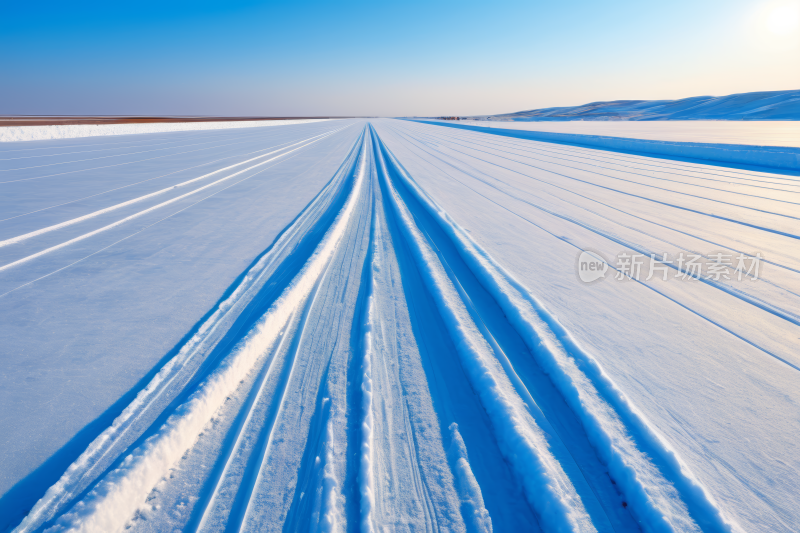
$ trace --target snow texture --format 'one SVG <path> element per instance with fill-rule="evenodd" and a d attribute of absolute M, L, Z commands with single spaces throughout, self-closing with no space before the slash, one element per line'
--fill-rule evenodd
<path fill-rule="evenodd" d="M 34 126 L 8 126 L 0 127 L 0 142 L 39 141 L 45 140 L 138 134 L 187 131 L 228 129 L 233 128 L 249 128 L 301 124 L 328 119 L 302 119 L 300 120 L 275 120 L 233 121 L 151 123 L 127 124 L 103 124 L 93 125 L 89 124 Z"/>
<path fill-rule="evenodd" d="M 654 141 L 770 147 L 800 148 L 800 121 L 707 121 L 703 120 L 691 121 L 565 121 L 531 122 L 470 121 L 466 120 L 456 123 L 489 128 L 613 137 Z"/>
<path fill-rule="evenodd" d="M 0 323 L 4 332 L 0 430 L 0 531 L 34 532 L 289 531 L 618 532 L 792 532 L 800 521 L 798 445 L 800 401 L 800 257 L 797 253 L 800 183 L 793 171 L 702 163 L 685 157 L 659 158 L 527 138 L 513 132 L 404 120 L 329 120 L 280 128 L 251 128 L 17 143 L 0 146 Z M 763 258 L 759 272 L 693 280 L 685 264 L 664 260 L 694 253 L 707 273 L 719 268 L 718 253 Z M 605 278 L 582 283 L 577 259 L 584 249 L 609 262 Z M 627 253 L 643 257 L 641 277 L 624 272 L 616 259 Z"/>
<path fill-rule="evenodd" d="M 448 122 L 428 122 L 447 126 L 519 138 L 632 153 L 646 154 L 720 163 L 757 166 L 769 168 L 800 171 L 800 147 L 796 147 L 798 141 L 793 141 L 796 146 L 767 146 L 701 143 L 697 142 L 681 142 L 592 135 L 581 133 L 560 133 L 541 130 L 538 124 L 527 124 L 525 129 L 520 128 L 506 129 L 495 126 L 487 127 L 485 122 L 475 122 L 474 125 Z M 592 129 L 574 127 L 570 129 Z M 657 125 L 649 130 L 659 129 Z M 624 133 L 621 128 L 616 128 L 619 132 Z"/>

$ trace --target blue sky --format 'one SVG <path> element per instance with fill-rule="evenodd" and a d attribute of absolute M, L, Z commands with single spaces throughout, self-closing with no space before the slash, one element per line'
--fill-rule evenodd
<path fill-rule="evenodd" d="M 613 99 L 656 99 L 800 88 L 800 0 L 542 1 L 363 1 L 319 2 L 120 0 L 111 2 L 0 1 L 0 114 L 179 114 L 304 116 L 315 115 L 425 115 L 496 113 Z"/>

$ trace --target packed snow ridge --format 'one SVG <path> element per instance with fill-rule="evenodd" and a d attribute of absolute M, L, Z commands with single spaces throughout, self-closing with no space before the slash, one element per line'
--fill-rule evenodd
<path fill-rule="evenodd" d="M 596 121 L 619 120 L 644 121 L 655 120 L 800 120 L 800 90 L 757 92 L 735 94 L 721 97 L 701 96 L 675 100 L 624 100 L 605 102 L 596 102 L 574 107 L 556 107 L 485 116 L 465 117 L 469 119 L 511 121 Z"/>
<path fill-rule="evenodd" d="M 0 450 L 0 531 L 31 532 L 291 531 L 604 532 L 791 532 L 800 519 L 797 459 L 800 395 L 800 259 L 796 253 L 800 179 L 795 175 L 615 153 L 423 123 L 385 119 L 328 121 L 275 128 L 209 131 L 8 145 L 0 151 L 0 186 L 9 190 L 0 229 L 0 318 L 9 335 L 0 400 L 19 409 L 0 420 L 0 432 L 11 436 Z M 584 280 L 580 259 L 584 250 L 608 261 L 606 276 Z M 613 258 L 637 257 L 641 273 Z M 752 267 L 736 275 L 737 255 Z M 694 268 L 676 260 L 690 254 Z"/>

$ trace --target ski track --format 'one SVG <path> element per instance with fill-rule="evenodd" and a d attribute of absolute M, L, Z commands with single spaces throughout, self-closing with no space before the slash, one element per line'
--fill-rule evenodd
<path fill-rule="evenodd" d="M 167 154 L 154 157 L 135 158 L 131 161 L 126 161 L 109 165 L 93 166 L 86 168 L 80 164 L 78 169 L 42 175 L 26 177 L 4 181 L 0 181 L 0 185 L 12 184 L 63 176 L 70 176 L 76 174 L 83 174 L 122 166 L 139 165 L 149 161 L 172 158 L 176 156 L 213 150 L 226 146 L 245 144 L 255 141 L 263 141 L 265 137 L 264 132 L 247 132 L 243 134 L 232 131 L 226 134 L 215 133 L 211 134 L 194 136 L 192 140 L 205 139 L 210 139 L 205 142 L 185 144 L 169 147 L 173 151 Z M 143 153 L 148 153 L 148 151 L 134 153 L 112 154 L 104 158 L 116 158 Z M 140 147 L 138 142 L 104 143 L 104 146 L 112 146 L 116 144 L 129 144 L 133 147 Z M 166 138 L 158 145 L 173 144 L 184 142 Z M 204 146 L 200 148 L 175 152 L 174 150 L 193 146 Z M 79 163 L 87 161 L 91 161 L 95 159 L 79 160 L 70 163 Z M 221 138 L 233 142 L 220 143 Z M 331 129 L 337 127 L 335 122 L 331 125 Z M 126 147 L 118 147 L 114 150 L 124 149 Z M 73 152 L 69 152 L 61 155 L 68 155 Z M 32 157 L 38 157 L 45 154 L 40 154 Z M 196 157 L 204 157 L 202 153 Z M 102 177 L 107 179 L 107 174 Z M 5 153 L 1 149 L 0 153 Z"/>
<path fill-rule="evenodd" d="M 211 165 L 229 159 L 240 157 L 239 153 L 223 157 L 215 160 L 207 161 L 157 176 L 111 189 L 106 190 L 87 196 L 66 202 L 37 209 L 0 220 L 0 223 L 17 218 L 26 216 L 52 209 L 75 203 L 82 202 L 86 200 L 145 183 L 195 169 L 204 166 Z M 241 144 L 252 143 L 253 139 L 247 139 L 245 140 L 221 144 L 217 144 L 213 147 L 215 150 L 224 147 L 236 146 Z M 292 141 L 287 142 L 280 142 L 271 148 L 281 148 L 292 143 Z M 260 148 L 260 149 L 248 153 L 248 155 L 263 152 L 269 149 Z M 232 152 L 236 148 L 228 148 L 226 152 Z"/>
<path fill-rule="evenodd" d="M 330 123 L 313 131 L 235 155 L 213 152 L 208 161 L 130 183 L 7 218 L 2 223 L 94 199 L 93 210 L 0 241 L 0 248 L 30 242 L 32 253 L 0 266 L 0 275 L 24 268 L 49 254 L 117 228 L 128 228 L 133 220 L 291 154 L 311 154 L 316 143 L 355 126 L 361 131 L 335 174 L 132 401 L 43 494 L 14 532 L 227 531 L 401 531 L 742 532 L 736 513 L 626 391 L 542 300 L 437 202 L 421 177 L 438 176 L 442 188 L 471 194 L 516 215 L 557 240 L 576 247 L 573 231 L 643 254 L 694 250 L 700 241 L 716 249 L 753 251 L 766 238 L 764 284 L 741 286 L 703 279 L 702 287 L 735 298 L 740 306 L 778 318 L 777 327 L 800 328 L 800 318 L 791 308 L 799 301 L 798 265 L 772 251 L 800 237 L 786 230 L 785 218 L 793 218 L 800 194 L 798 178 L 560 146 L 402 121 Z M 86 164 L 85 172 L 97 171 L 93 161 L 193 146 L 166 135 L 163 140 L 54 146 L 55 154 L 9 156 L 0 162 L 91 154 L 96 156 L 3 170 L 8 173 L 64 164 Z M 762 347 L 744 330 L 717 321 L 693 300 L 644 284 L 664 298 L 796 370 L 795 360 Z M 674 212 L 721 220 L 743 229 L 740 236 L 696 230 Z M 191 138 L 217 148 L 257 140 L 257 133 L 241 132 L 222 138 L 206 133 Z M 162 196 L 170 198 L 132 213 L 125 208 Z M 136 196 L 119 201 L 109 193 L 135 186 Z M 156 189 L 155 180 L 175 174 L 183 181 Z M 216 165 L 202 176 L 185 174 L 205 165 Z M 75 224 L 84 228 L 77 237 L 63 231 Z M 74 262 L 47 275 L 66 276 Z M 103 217 L 119 209 L 119 219 L 108 224 Z M 663 207 L 669 215 L 652 214 L 652 203 Z M 659 200 L 641 191 L 660 190 Z M 56 244 L 37 239 L 49 233 Z"/>
<path fill-rule="evenodd" d="M 527 192 L 519 188 L 500 183 L 509 189 L 513 189 L 513 194 L 496 185 L 488 182 L 477 175 L 471 176 L 479 181 L 517 201 L 525 203 L 548 214 L 579 226 L 634 252 L 640 253 L 646 257 L 658 256 L 659 254 L 643 245 L 620 238 L 610 231 L 605 231 L 591 224 L 583 222 L 571 216 L 561 214 L 551 209 L 525 199 L 521 195 L 527 195 Z M 800 326 L 800 318 L 797 314 L 764 301 L 739 289 L 726 284 L 720 281 L 699 277 L 696 281 L 709 285 L 794 324 Z M 686 273 L 686 269 L 669 263 L 668 267 L 680 273 Z M 766 280 L 766 282 L 781 290 L 791 292 L 791 290 Z M 667 241 L 661 241 L 672 249 L 676 248 L 674 244 Z M 710 261 L 708 254 L 700 254 L 706 261 Z M 483 174 L 487 179 L 497 180 L 487 174 Z M 777 266 L 789 269 L 789 267 L 771 262 Z M 618 222 L 602 217 L 607 221 L 614 224 Z M 690 252 L 692 250 L 677 248 L 682 251 Z M 715 248 L 721 245 L 713 243 Z M 633 228 L 627 227 L 634 231 L 640 231 Z M 573 208 L 578 206 L 570 204 Z M 739 251 L 728 248 L 731 251 Z M 583 208 L 589 212 L 596 213 Z"/>
<path fill-rule="evenodd" d="M 69 226 L 154 197 L 194 183 L 214 175 L 252 162 L 280 152 L 291 153 L 310 144 L 317 138 L 324 137 L 336 133 L 336 129 L 330 133 L 323 134 L 291 144 L 282 149 L 274 150 L 258 156 L 225 167 L 200 176 L 142 196 L 63 222 L 6 240 L 0 241 L 0 247 L 18 243 L 37 236 Z M 171 200 L 173 202 L 217 184 L 247 171 L 274 160 L 280 156 L 275 156 L 232 174 L 203 187 L 196 189 L 190 193 L 185 194 Z M 154 208 L 160 207 L 169 204 L 165 201 Z M 303 146 L 289 150 L 298 145 Z"/>

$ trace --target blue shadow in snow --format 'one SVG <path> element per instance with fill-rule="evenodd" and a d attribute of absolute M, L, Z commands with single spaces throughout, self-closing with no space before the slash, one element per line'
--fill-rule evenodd
<path fill-rule="evenodd" d="M 259 254 L 235 279 L 216 302 L 164 357 L 124 395 L 93 421 L 88 424 L 54 454 L 27 476 L 18 482 L 0 498 L 0 533 L 11 531 L 19 524 L 52 485 L 56 483 L 67 469 L 105 429 L 109 427 L 113 422 L 168 361 L 172 359 L 219 307 L 236 289 L 253 266 L 270 251 L 286 230 L 292 226 L 305 211 L 334 180 L 341 179 L 342 171 L 352 173 L 354 153 L 360 145 L 363 133 L 359 137 L 340 168 L 323 188 L 275 238 L 272 244 Z M 244 311 L 229 333 L 209 356 L 186 388 L 192 391 L 207 373 L 210 365 L 222 356 L 221 352 L 231 347 L 266 310 L 264 299 L 258 297 Z M 325 231 L 325 225 L 332 222 L 345 200 L 352 184 L 349 174 L 334 193 L 334 198 L 322 218 L 291 255 L 294 260 L 310 255 L 313 251 L 314 243 L 320 240 Z M 128 450 L 138 445 L 165 421 L 166 417 L 163 413 Z M 164 411 L 169 412 L 176 407 L 176 402 L 185 400 L 189 392 L 180 395 Z M 76 499 L 82 498 L 96 484 L 95 479 Z M 100 479 L 119 464 L 115 462 L 96 478 Z M 289 282 L 284 279 L 277 283 L 273 282 L 267 285 L 274 290 L 276 285 L 284 285 Z M 74 502 L 70 502 L 65 508 L 70 507 Z"/>
<path fill-rule="evenodd" d="M 604 136 L 545 132 L 485 127 L 439 121 L 413 119 L 404 119 L 410 121 L 439 126 L 474 131 L 507 137 L 587 148 L 627 154 L 700 164 L 794 176 L 800 176 L 800 148 L 683 142 L 649 140 Z"/>

